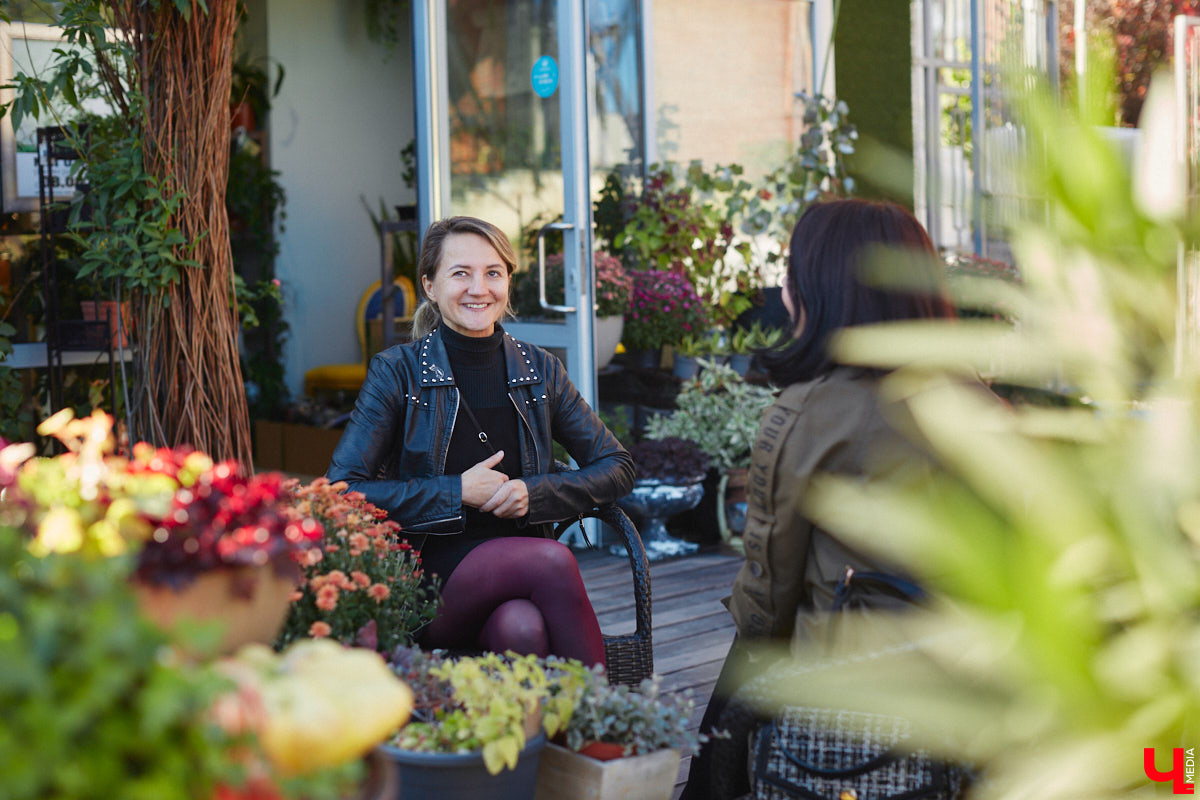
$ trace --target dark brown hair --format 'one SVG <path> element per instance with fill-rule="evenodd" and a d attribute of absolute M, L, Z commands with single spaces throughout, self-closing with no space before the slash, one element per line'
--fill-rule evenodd
<path fill-rule="evenodd" d="M 891 202 L 844 199 L 810 205 L 796 225 L 791 238 L 787 276 L 783 287 L 797 316 L 790 321 L 795 326 L 803 308 L 804 325 L 790 340 L 762 357 L 771 378 L 778 386 L 815 379 L 835 368 L 827 349 L 834 333 L 845 327 L 900 320 L 955 317 L 954 309 L 946 294 L 940 261 L 926 230 L 908 210 Z M 905 270 L 927 273 L 908 275 L 903 288 L 864 283 L 862 271 L 865 252 L 881 247 L 893 247 L 906 253 Z"/>

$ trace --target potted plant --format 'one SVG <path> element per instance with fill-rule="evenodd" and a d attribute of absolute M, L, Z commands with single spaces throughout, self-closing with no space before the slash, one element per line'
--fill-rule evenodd
<path fill-rule="evenodd" d="M 754 357 L 757 353 L 774 348 L 783 336 L 783 330 L 777 327 L 765 326 L 759 320 L 755 320 L 748 326 L 735 329 L 730 337 L 728 365 L 743 378 L 748 374 L 753 364 Z"/>
<path fill-rule="evenodd" d="M 405 800 L 437 800 L 448 797 L 528 798 L 532 795 L 540 756 L 548 735 L 555 735 L 566 725 L 583 689 L 588 670 L 577 662 L 495 653 L 451 659 L 437 651 L 430 653 L 403 647 L 392 653 L 393 669 L 414 690 L 413 718 L 380 749 L 397 766 Z"/>
<path fill-rule="evenodd" d="M 708 321 L 704 306 L 687 276 L 680 270 L 650 270 L 631 273 L 633 282 L 631 304 L 626 314 L 623 342 L 627 350 L 652 354 L 646 359 L 635 364 L 644 368 L 658 367 L 662 346 L 680 344 L 686 336 L 699 334 L 708 328 Z"/>
<path fill-rule="evenodd" d="M 134 559 L 130 577 L 144 614 L 166 629 L 185 621 L 207 622 L 221 631 L 219 648 L 227 653 L 248 642 L 271 643 L 283 622 L 289 597 L 300 574 L 296 559 L 322 536 L 319 523 L 286 511 L 279 502 L 286 491 L 282 475 L 269 473 L 244 477 L 233 462 L 214 463 L 207 455 L 187 448 L 155 448 L 142 442 L 134 446 L 130 457 L 115 456 L 111 417 L 99 411 L 81 420 L 67 408 L 42 423 L 37 432 L 58 438 L 69 452 L 56 458 L 29 458 L 14 472 L 14 483 L 6 492 L 5 507 L 20 510 L 34 537 L 31 546 L 36 553 L 79 552 L 103 556 L 133 555 Z"/>
<path fill-rule="evenodd" d="M 672 537 L 667 531 L 665 522 L 672 516 L 695 507 L 703 495 L 703 483 L 711 459 L 692 439 L 681 436 L 668 436 L 663 438 L 643 440 L 629 447 L 629 452 L 634 461 L 637 477 L 630 493 L 618 501 L 619 505 L 641 523 L 639 532 L 650 560 L 695 552 L 699 545 Z M 614 547 L 614 554 L 624 555 L 623 544 Z"/>
<path fill-rule="evenodd" d="M 286 699 L 269 690 L 250 693 L 225 665 L 202 657 L 214 650 L 213 626 L 162 626 L 150 619 L 132 574 L 158 564 L 171 577 L 186 573 L 172 559 L 146 560 L 143 553 L 175 535 L 162 524 L 167 516 L 183 523 L 181 509 L 196 510 L 180 496 L 204 499 L 220 513 L 238 519 L 209 475 L 219 470 L 205 454 L 139 447 L 131 458 L 111 455 L 111 420 L 99 412 L 81 421 L 64 414 L 41 426 L 42 435 L 54 433 L 71 449 L 55 458 L 33 458 L 33 444 L 10 445 L 0 452 L 0 605 L 8 622 L 0 642 L 0 702 L 5 710 L 5 736 L 0 744 L 6 798 L 79 798 L 144 796 L 185 800 L 298 797 L 335 800 L 359 782 L 362 764 L 341 735 L 318 752 L 311 744 L 313 730 L 325 738 L 336 719 L 370 737 L 364 704 L 394 727 L 407 712 L 406 692 L 374 654 L 341 649 L 305 672 L 312 678 Z M 254 546 L 230 541 L 248 532 L 264 565 L 271 566 L 270 548 L 280 545 L 261 522 L 253 484 L 243 484 L 237 494 L 257 517 L 234 533 L 214 526 L 211 550 L 182 547 L 158 554 L 240 557 Z M 310 691 L 318 676 L 336 685 L 336 708 L 325 702 L 314 716 Z M 362 664 L 364 656 L 375 660 L 373 680 L 346 663 Z M 308 742 L 299 747 L 286 741 L 305 732 Z M 380 671 L 390 684 L 379 685 Z"/>
<path fill-rule="evenodd" d="M 594 256 L 595 280 L 594 296 L 595 302 L 595 325 L 594 336 L 596 368 L 601 369 L 609 364 L 622 338 L 625 314 L 629 308 L 632 289 L 632 279 L 618 259 L 605 251 L 597 251 Z M 538 275 L 533 269 L 516 273 L 513 285 L 513 305 L 519 317 L 526 318 L 562 319 L 562 314 L 541 308 L 539 300 Z M 569 304 L 564 296 L 563 257 L 560 253 L 546 257 L 545 268 L 546 298 L 555 304 Z"/>
<path fill-rule="evenodd" d="M 695 705 L 688 695 L 662 696 L 659 677 L 653 675 L 636 688 L 593 681 L 586 687 L 562 735 L 546 747 L 539 768 L 536 800 L 567 800 L 583 797 L 605 800 L 666 800 L 671 797 L 678 771 L 681 749 L 697 749 L 702 738 L 690 724 Z"/>
<path fill-rule="evenodd" d="M 399 645 L 411 644 L 417 632 L 431 620 L 436 610 L 436 595 L 421 579 L 420 558 L 398 534 L 399 525 L 387 519 L 387 513 L 364 500 L 362 493 L 345 491 L 347 485 L 321 478 L 300 487 L 294 480 L 284 503 L 297 514 L 316 520 L 325 531 L 325 536 L 301 558 L 303 574 L 300 586 L 292 593 L 289 613 L 275 646 L 280 648 L 302 637 L 327 638 L 388 654 Z"/>
<path fill-rule="evenodd" d="M 770 388 L 749 383 L 727 365 L 713 364 L 693 380 L 685 382 L 676 398 L 676 410 L 670 414 L 652 417 L 647 421 L 646 436 L 651 439 L 686 436 L 691 438 L 710 457 L 720 476 L 717 492 L 717 518 L 721 540 L 728 543 L 731 538 L 725 506 L 726 489 L 734 472 L 744 478 L 762 414 L 774 399 L 775 392 Z"/>

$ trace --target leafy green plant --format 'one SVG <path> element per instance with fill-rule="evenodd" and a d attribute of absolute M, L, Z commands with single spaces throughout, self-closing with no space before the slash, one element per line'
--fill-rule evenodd
<path fill-rule="evenodd" d="M 256 128 L 262 125 L 271 107 L 271 101 L 279 94 L 285 75 L 285 70 L 281 63 L 268 59 L 253 59 L 244 54 L 235 60 L 232 67 L 231 94 L 231 108 L 243 103 L 249 107 L 252 115 L 252 127 Z M 270 73 L 271 67 L 274 67 L 275 75 L 273 81 Z"/>
<path fill-rule="evenodd" d="M 684 167 L 672 164 L 655 165 L 639 196 L 625 194 L 627 223 L 612 241 L 626 263 L 635 270 L 683 271 L 708 305 L 714 324 L 725 325 L 751 306 L 745 293 L 761 284 L 756 271 L 745 268 L 750 259 L 750 243 L 735 241 L 735 221 L 751 185 L 741 177 L 743 170 L 740 165 L 718 166 L 709 171 L 697 160 Z"/>
<path fill-rule="evenodd" d="M 625 685 L 611 685 L 601 681 L 592 681 L 582 694 L 565 730 L 566 743 L 570 749 L 578 751 L 591 742 L 602 742 L 623 745 L 625 755 L 644 754 L 667 748 L 696 750 L 707 737 L 699 734 L 691 724 L 695 704 L 688 695 L 662 695 L 661 678 L 656 675 L 646 679 L 636 688 Z"/>
<path fill-rule="evenodd" d="M 1032 153 L 1025 192 L 1045 198 L 1048 207 L 1016 228 L 1014 245 L 1024 284 L 991 283 L 992 303 L 1013 309 L 1019 325 L 989 320 L 914 324 L 846 333 L 836 346 L 842 360 L 897 369 L 882 391 L 903 404 L 940 469 L 927 481 L 862 486 L 828 476 L 817 482 L 806 506 L 824 528 L 913 572 L 939 599 L 928 613 L 914 618 L 904 650 L 844 647 L 836 677 L 826 670 L 780 689 L 781 698 L 902 714 L 915 721 L 925 741 L 948 755 L 982 765 L 989 798 L 1118 798 L 1148 790 L 1142 750 L 1156 749 L 1161 770 L 1173 748 L 1191 747 L 1200 713 L 1200 686 L 1194 678 L 1200 597 L 1197 509 L 1200 505 L 1200 376 L 1195 355 L 1195 322 L 1176 340 L 1176 261 L 1179 242 L 1196 242 L 1197 219 L 1186 210 L 1182 179 L 1173 178 L 1171 148 L 1153 144 L 1169 140 L 1171 93 L 1152 90 L 1142 117 L 1147 143 L 1131 176 L 1117 151 L 1094 126 L 1105 119 L 1102 87 L 1090 87 L 1082 114 L 1060 107 L 1047 90 L 1024 101 Z M 939 378 L 933 367 L 979 369 L 1003 363 L 1002 377 L 1014 385 L 1040 388 L 1066 385 L 1087 400 L 1084 406 L 1003 408 L 965 378 Z"/>
<path fill-rule="evenodd" d="M 693 440 L 712 459 L 713 465 L 724 472 L 732 468 L 749 466 L 752 447 L 763 411 L 772 403 L 776 392 L 769 388 L 749 383 L 727 366 L 714 363 L 700 373 L 698 377 L 684 383 L 676 399 L 676 410 L 670 414 L 652 416 L 646 426 L 646 438 L 659 439 L 672 436 Z"/>
<path fill-rule="evenodd" d="M 5 723 L 0 739 L 0 781 L 10 799 L 145 797 L 202 800 L 212 797 L 217 783 L 240 784 L 233 740 L 204 715 L 226 683 L 206 667 L 172 662 L 163 657 L 167 637 L 141 617 L 127 581 L 129 565 L 121 560 L 64 555 L 32 556 L 23 534 L 8 523 L 7 515 L 0 527 L 0 666 L 5 678 L 0 687 Z"/>
<path fill-rule="evenodd" d="M 392 656 L 397 674 L 414 689 L 413 719 L 395 735 L 391 744 L 402 749 L 449 753 L 482 751 L 485 766 L 492 775 L 514 767 L 526 741 L 529 720 L 539 715 L 548 736 L 553 736 L 567 724 L 590 673 L 580 662 L 492 653 L 449 660 L 438 654 L 403 648 Z"/>
<path fill-rule="evenodd" d="M 758 189 L 738 197 L 734 210 L 740 215 L 742 232 L 751 237 L 761 251 L 763 236 L 769 243 L 766 251 L 754 254 L 756 260 L 768 266 L 784 259 L 793 228 L 805 209 L 821 197 L 852 195 L 856 187 L 846 168 L 844 157 L 853 153 L 858 136 L 857 129 L 849 120 L 849 108 L 845 102 L 824 95 L 804 93 L 799 96 L 804 105 L 803 119 L 804 129 L 797 147 L 780 166 L 766 175 Z"/>

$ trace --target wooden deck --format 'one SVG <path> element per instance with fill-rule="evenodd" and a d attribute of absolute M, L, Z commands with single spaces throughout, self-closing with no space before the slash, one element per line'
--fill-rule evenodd
<path fill-rule="evenodd" d="M 661 676 L 664 692 L 690 691 L 697 708 L 690 724 L 697 728 L 735 631 L 732 620 L 720 600 L 729 594 L 734 577 L 742 562 L 741 556 L 723 552 L 710 551 L 651 563 L 653 643 L 655 670 Z M 596 551 L 576 552 L 585 583 L 604 634 L 632 633 L 634 627 L 632 576 L 627 559 Z M 674 797 L 679 795 L 690 766 L 690 754 L 684 753 Z"/>

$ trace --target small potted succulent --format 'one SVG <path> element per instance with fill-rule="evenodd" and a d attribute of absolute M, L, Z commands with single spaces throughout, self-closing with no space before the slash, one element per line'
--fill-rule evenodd
<path fill-rule="evenodd" d="M 695 507 L 703 495 L 703 483 L 711 458 L 692 440 L 678 435 L 656 439 L 647 439 L 630 446 L 629 451 L 634 461 L 637 478 L 633 490 L 618 502 L 620 506 L 641 523 L 639 530 L 649 558 L 654 559 L 696 552 L 698 545 L 671 536 L 666 529 L 666 520 L 672 516 Z"/>
<path fill-rule="evenodd" d="M 278 649 L 301 637 L 330 638 L 338 642 L 387 653 L 400 645 L 412 644 L 416 633 L 432 620 L 436 610 L 437 594 L 421 580 L 420 556 L 399 535 L 399 524 L 387 519 L 387 513 L 367 502 L 361 493 L 345 491 L 347 485 L 320 478 L 304 486 L 289 482 L 286 503 L 295 513 L 314 519 L 325 531 L 324 537 L 301 557 L 302 581 L 292 595 L 289 613 L 276 645 Z"/>
<path fill-rule="evenodd" d="M 546 748 L 539 771 L 537 800 L 565 800 L 582 797 L 604 800 L 646 800 L 671 797 L 682 749 L 697 749 L 702 737 L 690 726 L 695 704 L 688 695 L 663 696 L 658 676 L 652 676 L 635 688 L 593 680 L 585 689 L 562 735 Z"/>
<path fill-rule="evenodd" d="M 448 797 L 475 796 L 501 798 L 526 798 L 532 796 L 540 756 L 548 737 L 558 734 L 567 724 L 585 686 L 589 671 L 577 661 L 493 653 L 451 659 L 439 651 L 427 652 L 402 646 L 392 653 L 393 670 L 414 690 L 412 717 L 380 750 L 396 765 L 406 800 L 437 800 Z"/>

